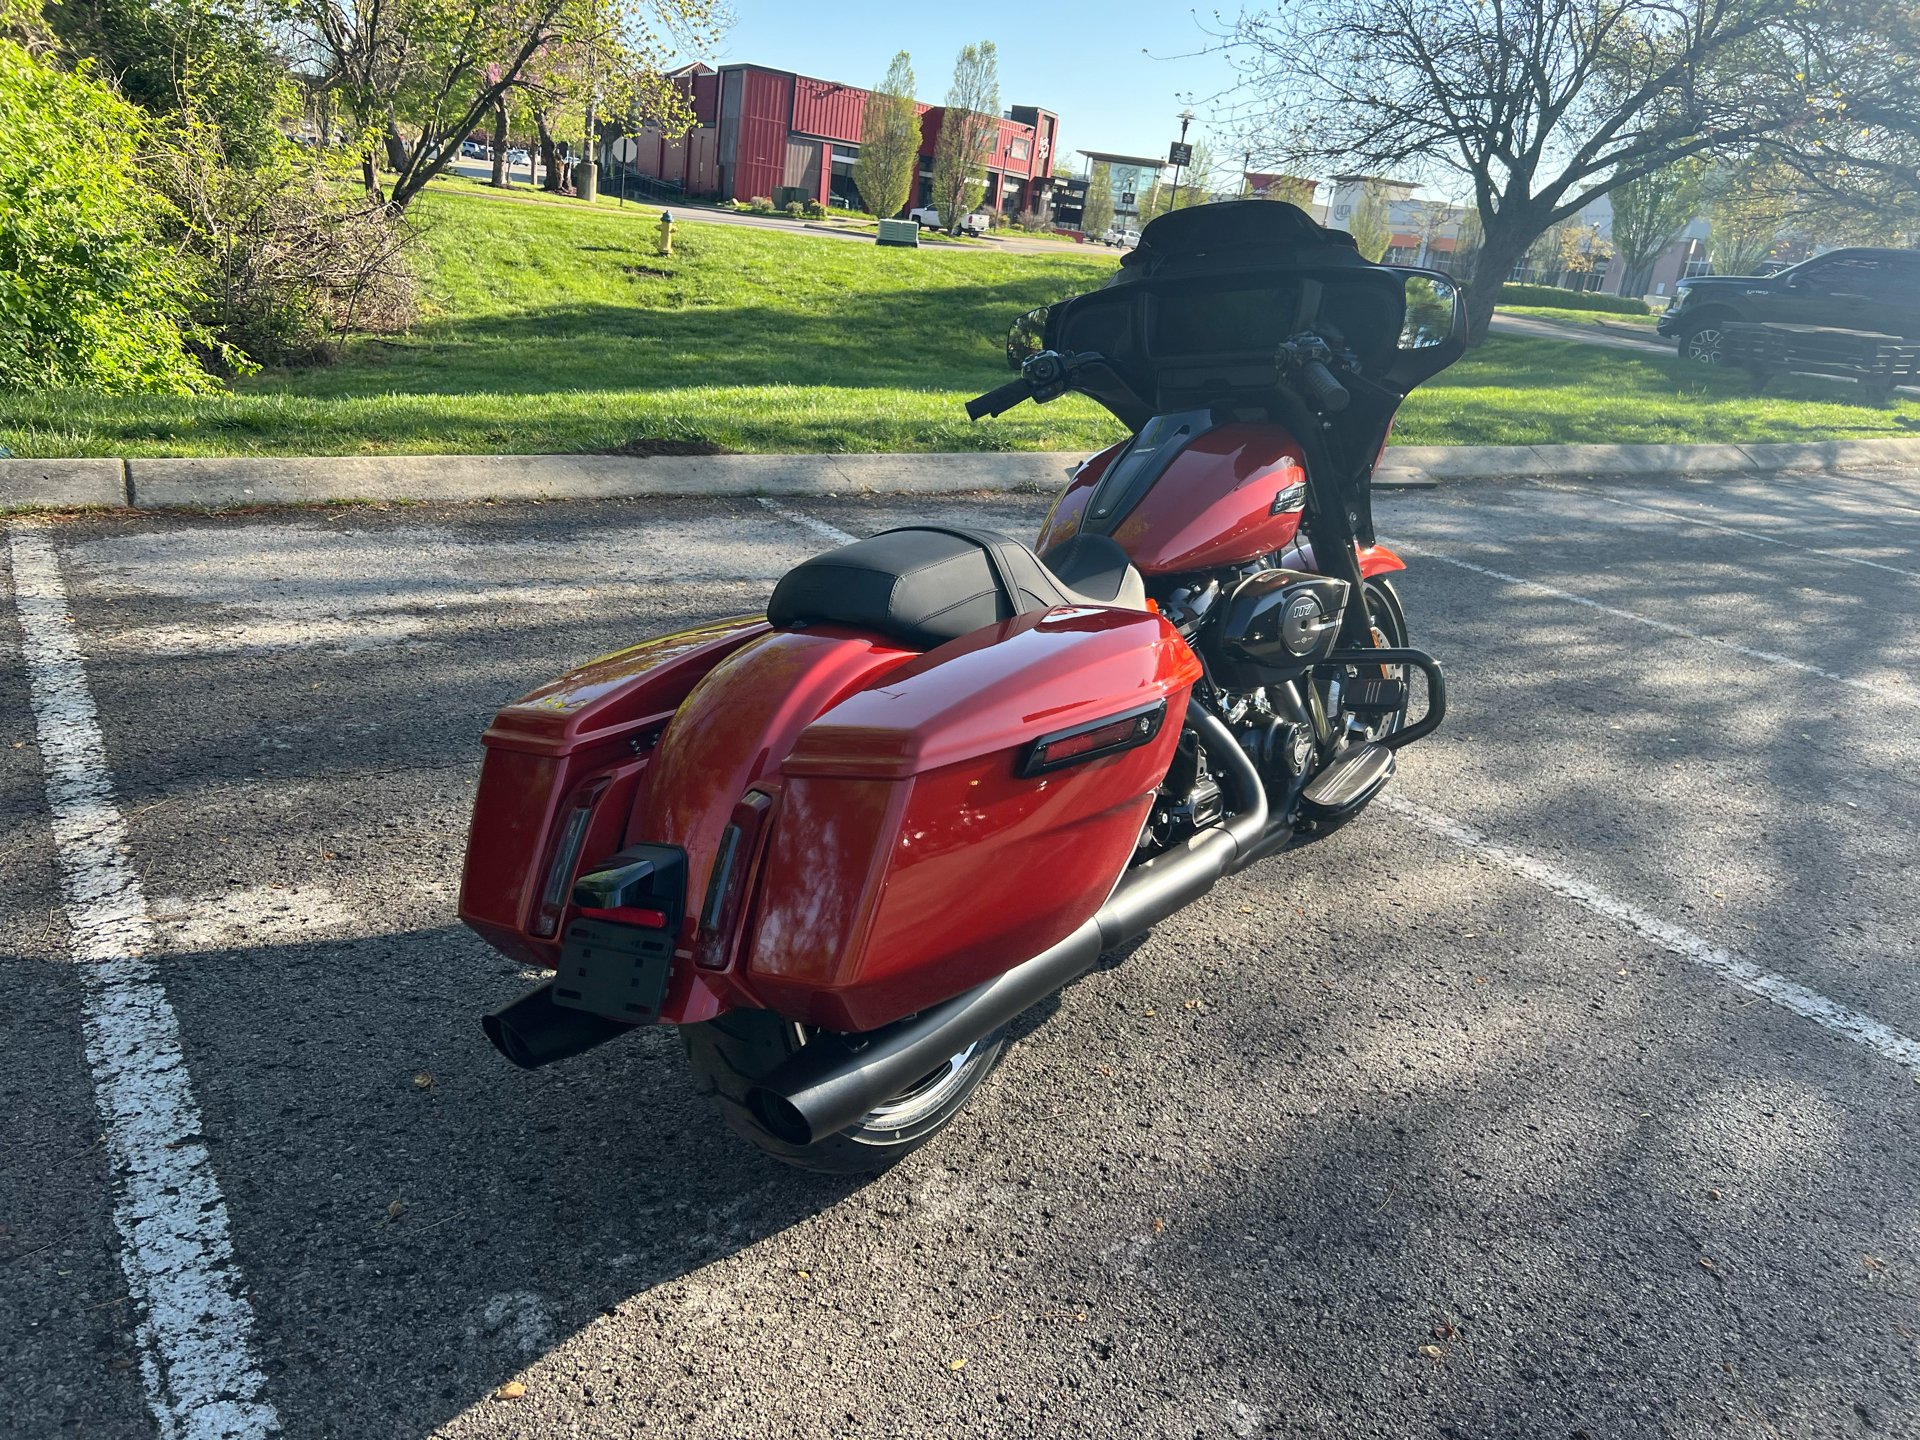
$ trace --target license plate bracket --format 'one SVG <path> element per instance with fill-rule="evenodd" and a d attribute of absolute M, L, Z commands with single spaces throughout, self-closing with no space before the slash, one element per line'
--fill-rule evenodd
<path fill-rule="evenodd" d="M 672 932 L 600 920 L 575 919 L 564 929 L 560 962 L 552 993 L 554 1004 L 589 1011 L 632 1024 L 656 1023 L 674 958 Z"/>

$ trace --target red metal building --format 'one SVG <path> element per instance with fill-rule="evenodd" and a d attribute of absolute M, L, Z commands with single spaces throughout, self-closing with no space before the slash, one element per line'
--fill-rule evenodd
<path fill-rule="evenodd" d="M 678 140 L 648 130 L 634 140 L 634 165 L 640 174 L 683 182 L 687 193 L 729 199 L 764 197 L 783 205 L 797 199 L 852 206 L 859 201 L 850 173 L 858 154 L 868 90 L 758 66 L 742 64 L 712 70 L 703 65 L 688 66 L 678 78 L 689 93 L 696 116 L 695 128 Z M 1035 107 L 1016 107 L 1003 120 L 987 169 L 984 208 L 1011 214 L 1029 207 L 1044 188 L 1058 145 L 1058 115 Z M 918 205 L 930 200 L 933 159 L 944 110 L 920 105 L 922 135 Z"/>

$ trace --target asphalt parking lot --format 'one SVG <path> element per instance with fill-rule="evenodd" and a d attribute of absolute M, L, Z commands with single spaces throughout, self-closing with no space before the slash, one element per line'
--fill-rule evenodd
<path fill-rule="evenodd" d="M 1044 497 L 576 502 L 13 520 L 0 553 L 0 915 L 0 1114 L 0 1433 L 25 1436 L 1118 1436 L 1784 1437 L 1920 1434 L 1920 986 L 1915 977 L 1920 680 L 1920 476 L 1856 474 L 1743 480 L 1467 485 L 1380 497 L 1381 534 L 1404 548 L 1413 638 L 1447 663 L 1453 711 L 1441 733 L 1405 752 L 1389 805 L 1231 881 L 1029 1017 L 996 1077 L 954 1128 L 884 1177 L 856 1183 L 789 1172 L 732 1139 L 693 1093 L 673 1036 L 652 1032 L 527 1075 L 486 1046 L 475 1018 L 532 982 L 458 926 L 452 911 L 481 732 L 496 707 L 584 657 L 760 604 L 783 569 L 846 535 L 931 516 L 1032 534 Z M 129 1299 L 128 1255 L 157 1301 Z"/>

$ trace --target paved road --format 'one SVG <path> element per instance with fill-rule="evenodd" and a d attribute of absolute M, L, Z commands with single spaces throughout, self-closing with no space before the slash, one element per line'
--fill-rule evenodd
<path fill-rule="evenodd" d="M 155 1434 L 124 1258 L 170 1301 L 143 1333 L 175 1362 L 173 1394 L 207 1401 L 181 1433 L 377 1436 L 1832 1436 L 1913 1434 L 1920 1400 L 1920 990 L 1913 973 L 1920 671 L 1920 478 L 1854 475 L 1743 482 L 1459 486 L 1381 499 L 1382 531 L 1407 548 L 1414 634 L 1449 662 L 1455 711 L 1445 731 L 1408 752 L 1388 808 L 1232 881 L 1032 1017 L 992 1085 L 950 1133 L 879 1180 L 851 1184 L 785 1172 L 729 1138 L 692 1093 L 671 1036 L 649 1034 L 528 1076 L 484 1045 L 473 1017 L 530 982 L 456 926 L 451 910 L 481 729 L 495 706 L 568 664 L 631 640 L 759 605 L 779 572 L 832 540 L 927 514 L 1030 531 L 1042 500 L 640 501 L 14 522 L 0 637 L 0 904 L 6 916 L 0 1318 L 9 1436 Z M 71 957 L 114 938 L 150 953 L 103 969 Z M 55 839 L 95 888 L 63 907 Z M 103 1141 L 95 1090 L 136 1115 Z"/>
<path fill-rule="evenodd" d="M 1610 348 L 1619 348 L 1644 353 L 1655 350 L 1672 354 L 1674 345 L 1649 331 L 1645 338 L 1602 331 L 1593 327 L 1551 322 L 1532 317 L 1496 313 L 1489 322 L 1492 333 L 1555 340 L 1567 340 Z"/>

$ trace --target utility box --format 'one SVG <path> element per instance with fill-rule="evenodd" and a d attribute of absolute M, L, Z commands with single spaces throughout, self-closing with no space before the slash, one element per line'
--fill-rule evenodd
<path fill-rule="evenodd" d="M 884 246 L 889 245 L 919 247 L 919 224 L 914 220 L 882 219 L 878 223 L 878 244 Z"/>

